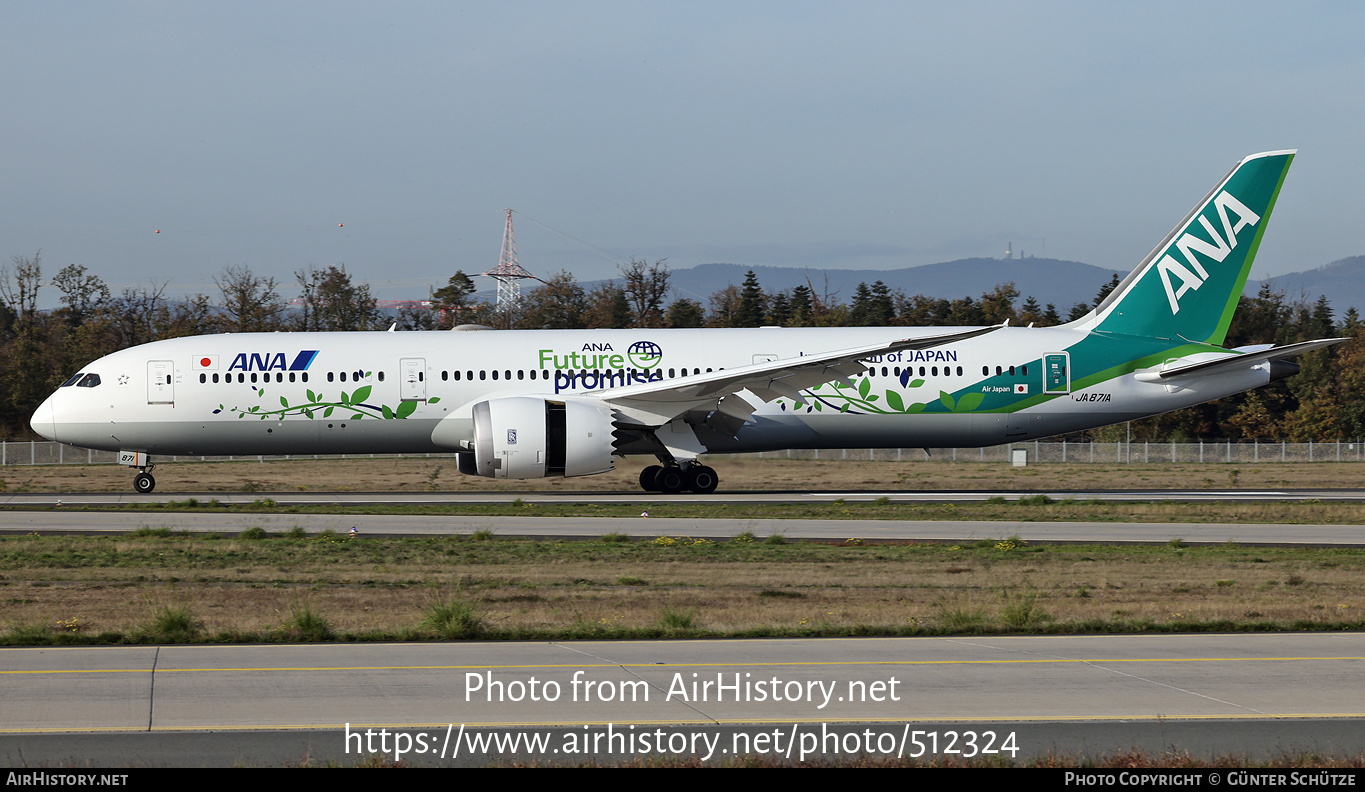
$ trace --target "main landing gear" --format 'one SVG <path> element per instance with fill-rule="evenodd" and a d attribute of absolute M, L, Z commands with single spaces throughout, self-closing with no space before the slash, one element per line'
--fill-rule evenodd
<path fill-rule="evenodd" d="M 718 475 L 713 468 L 692 461 L 684 464 L 652 465 L 642 470 L 639 481 L 641 488 L 646 491 L 667 494 L 676 494 L 686 490 L 699 494 L 708 494 L 714 492 L 718 485 Z"/>

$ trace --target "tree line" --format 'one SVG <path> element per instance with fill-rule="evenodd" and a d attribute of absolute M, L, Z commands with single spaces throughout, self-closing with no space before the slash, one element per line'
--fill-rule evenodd
<path fill-rule="evenodd" d="M 979 295 L 949 299 L 906 294 L 879 281 L 859 284 L 848 299 L 813 281 L 786 290 L 765 290 L 752 270 L 739 286 L 726 285 L 706 298 L 673 295 L 667 262 L 635 260 L 620 267 L 620 277 L 585 287 L 565 270 L 526 290 L 519 304 L 506 310 L 478 298 L 476 284 L 459 270 L 427 300 L 392 313 L 382 310 L 367 285 L 354 282 L 343 265 L 294 272 L 294 298 L 282 296 L 288 287 L 247 267 L 225 267 L 214 280 L 219 295 L 169 299 L 164 284 L 125 289 L 116 297 L 100 277 L 73 263 L 46 279 L 40 253 L 0 266 L 0 430 L 6 438 L 30 438 L 28 419 L 41 400 L 86 363 L 120 349 L 165 338 L 227 332 L 326 331 L 449 329 L 465 323 L 512 329 L 900 326 L 1054 325 L 1084 316 L 1119 283 L 1118 276 L 1101 285 L 1093 302 L 1067 307 L 1065 318 L 1053 304 L 1042 305 L 1007 282 Z M 1132 423 L 1133 439 L 1159 441 L 1282 439 L 1325 441 L 1365 436 L 1365 331 L 1354 306 L 1338 321 L 1326 295 L 1313 303 L 1291 300 L 1266 284 L 1255 297 L 1242 296 L 1225 345 L 1229 347 L 1346 336 L 1353 341 L 1299 357 L 1303 373 L 1252 392 Z M 1074 439 L 1112 440 L 1127 435 L 1127 427 L 1109 427 Z M 40 289 L 57 289 L 59 308 L 38 310 Z"/>

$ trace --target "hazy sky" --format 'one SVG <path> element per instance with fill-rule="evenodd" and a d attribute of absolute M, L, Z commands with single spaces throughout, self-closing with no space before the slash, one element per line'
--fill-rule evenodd
<path fill-rule="evenodd" d="M 497 264 L 506 207 L 514 208 L 521 264 L 544 277 L 565 268 L 586 280 L 616 275 L 618 260 L 667 258 L 675 268 L 710 262 L 825 268 L 893 268 L 1015 250 L 1127 270 L 1243 155 L 1269 149 L 1299 148 L 1252 276 L 1310 268 L 1365 251 L 1359 184 L 1365 184 L 1365 3 L 955 3 L 335 2 L 0 2 L 0 261 L 41 250 L 47 274 L 79 262 L 117 288 L 170 280 L 169 293 L 216 292 L 212 278 L 231 264 L 276 277 L 293 297 L 295 269 L 341 263 L 387 298 L 422 297 L 457 269 L 479 273 Z"/>

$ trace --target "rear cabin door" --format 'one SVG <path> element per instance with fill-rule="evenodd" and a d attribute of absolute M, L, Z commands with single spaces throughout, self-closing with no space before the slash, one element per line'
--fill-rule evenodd
<path fill-rule="evenodd" d="M 1069 363 L 1069 353 L 1055 353 L 1044 355 L 1045 394 L 1065 394 L 1070 392 Z"/>

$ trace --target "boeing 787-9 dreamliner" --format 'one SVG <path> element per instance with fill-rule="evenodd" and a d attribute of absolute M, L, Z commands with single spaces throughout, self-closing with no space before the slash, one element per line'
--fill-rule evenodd
<path fill-rule="evenodd" d="M 1222 344 L 1294 151 L 1253 154 L 1237 164 L 1114 290 L 1086 316 L 1058 327 L 672 329 L 224 334 L 164 340 L 116 352 L 84 366 L 39 407 L 30 424 L 41 436 L 70 445 L 119 452 L 120 463 L 136 468 L 135 490 L 151 492 L 153 459 L 158 455 L 315 454 L 457 452 L 462 473 L 508 479 L 591 475 L 612 470 L 617 457 L 648 454 L 659 460 L 640 475 L 645 491 L 712 493 L 719 479 L 702 455 L 785 449 L 984 446 L 1068 433 L 1163 413 L 1258 387 L 1299 370 L 1288 358 L 1344 339 L 1226 349 Z"/>

